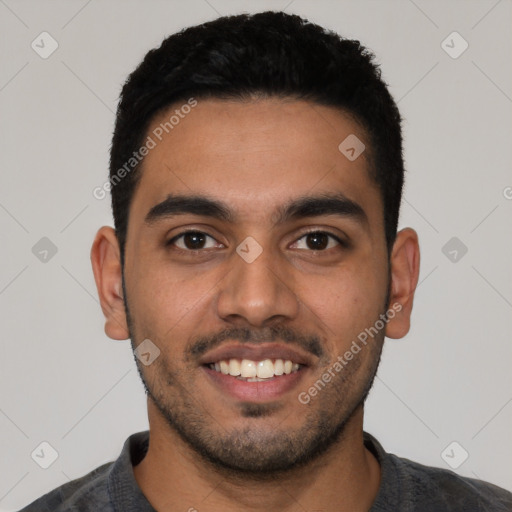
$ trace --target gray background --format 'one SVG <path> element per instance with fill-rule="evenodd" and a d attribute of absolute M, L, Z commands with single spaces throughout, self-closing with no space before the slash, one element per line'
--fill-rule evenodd
<path fill-rule="evenodd" d="M 91 191 L 105 182 L 115 107 L 122 82 L 149 49 L 178 29 L 226 14 L 286 9 L 364 43 L 376 53 L 386 79 L 404 117 L 405 155 L 408 174 L 400 226 L 413 226 L 419 233 L 423 260 L 410 333 L 404 340 L 388 340 L 375 386 L 368 401 L 365 427 L 390 451 L 426 464 L 449 468 L 462 460 L 465 449 L 470 455 L 455 471 L 512 489 L 510 430 L 512 422 L 511 321 L 512 298 L 511 175 L 511 1 L 238 1 L 28 1 L 0 0 L 0 94 L 1 124 L 0 227 L 2 238 L 0 257 L 1 364 L 0 383 L 0 510 L 9 511 L 117 456 L 127 435 L 147 428 L 146 402 L 128 342 L 115 342 L 106 337 L 89 259 L 90 246 L 98 226 L 112 223 L 108 199 L 96 200 Z M 60 455 L 48 469 L 42 469 L 30 455 L 45 440 Z M 45 60 L 31 48 L 32 41 L 50 49 L 48 38 L 41 44 L 40 32 L 48 31 L 60 46 Z M 456 30 L 470 46 L 456 59 L 445 51 L 459 53 L 464 42 L 457 36 L 445 39 Z M 44 258 L 44 236 L 58 248 Z M 443 246 L 455 236 L 455 246 Z M 462 257 L 461 243 L 469 250 Z"/>

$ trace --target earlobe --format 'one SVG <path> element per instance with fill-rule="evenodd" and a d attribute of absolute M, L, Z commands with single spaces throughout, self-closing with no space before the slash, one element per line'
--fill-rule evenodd
<path fill-rule="evenodd" d="M 396 313 L 388 322 L 386 328 L 386 336 L 390 338 L 400 338 L 406 335 L 410 327 L 410 318 L 412 311 L 413 301 L 419 275 L 420 257 L 420 253 L 417 233 L 412 228 L 405 228 L 397 233 L 390 260 L 391 270 L 391 281 L 389 303 L 389 309 L 394 309 Z"/>
<path fill-rule="evenodd" d="M 122 340 L 129 338 L 129 332 L 125 313 L 122 283 L 122 274 L 119 245 L 114 229 L 108 226 L 103 226 L 97 233 L 91 249 L 91 261 L 101 306 L 106 320 L 105 325 L 105 332 L 111 339 Z"/>

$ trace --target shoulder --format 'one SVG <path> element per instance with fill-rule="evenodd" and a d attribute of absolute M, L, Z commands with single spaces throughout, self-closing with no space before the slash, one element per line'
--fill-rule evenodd
<path fill-rule="evenodd" d="M 46 512 L 83 511 L 103 511 L 108 512 L 112 509 L 108 489 L 108 474 L 113 462 L 101 465 L 82 477 L 71 481 L 51 491 L 25 507 L 18 512 Z"/>
<path fill-rule="evenodd" d="M 456 511 L 460 510 L 473 511 L 492 511 L 496 512 L 512 510 L 512 494 L 504 489 L 490 483 L 480 480 L 461 476 L 450 470 L 427 466 L 389 454 L 389 460 L 395 466 L 400 477 L 404 493 L 415 509 L 426 510 L 437 510 Z"/>
<path fill-rule="evenodd" d="M 114 510 L 133 511 L 141 512 L 146 511 L 154 511 L 138 486 L 133 473 L 133 466 L 139 463 L 144 457 L 148 449 L 149 437 L 149 430 L 131 434 L 125 441 L 121 453 L 115 461 L 105 463 L 83 476 L 65 484 L 46 494 L 24 508 L 20 512 L 98 512 L 114 512 Z"/>
<path fill-rule="evenodd" d="M 385 452 L 377 440 L 365 432 L 365 444 L 378 460 L 381 467 L 381 484 L 371 512 L 392 510 L 396 512 L 416 511 L 429 512 L 456 512 L 463 510 L 467 512 L 485 512 L 489 511 L 498 512 L 512 511 L 512 494 L 506 490 L 490 483 L 476 479 L 460 476 L 451 470 L 428 466 Z"/>

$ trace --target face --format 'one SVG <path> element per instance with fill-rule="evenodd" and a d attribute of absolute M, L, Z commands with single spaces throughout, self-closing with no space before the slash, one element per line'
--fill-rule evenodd
<path fill-rule="evenodd" d="M 389 266 L 384 231 L 382 198 L 368 174 L 367 153 L 351 161 L 337 147 L 350 135 L 355 135 L 369 148 L 369 143 L 360 126 L 337 110 L 302 101 L 268 99 L 249 102 L 202 100 L 145 156 L 141 178 L 132 200 L 125 252 L 124 285 L 130 335 L 134 348 L 147 338 L 161 352 L 149 366 L 136 361 L 150 398 L 168 427 L 200 455 L 220 466 L 253 473 L 283 470 L 311 460 L 336 441 L 361 407 L 377 368 L 385 332 L 382 327 L 363 345 L 361 333 L 376 324 L 388 307 Z M 148 135 L 171 116 L 174 107 L 153 122 Z M 361 349 L 346 357 L 355 340 Z"/>

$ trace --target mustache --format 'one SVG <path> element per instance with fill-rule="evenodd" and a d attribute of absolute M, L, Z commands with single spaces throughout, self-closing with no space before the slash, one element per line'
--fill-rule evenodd
<path fill-rule="evenodd" d="M 192 342 L 185 348 L 186 359 L 191 360 L 196 360 L 207 352 L 215 348 L 226 340 L 233 340 L 244 343 L 282 342 L 293 344 L 300 347 L 304 350 L 320 358 L 325 355 L 320 338 L 314 335 L 305 335 L 283 326 L 275 326 L 260 330 L 255 330 L 244 327 L 235 327 L 227 328 L 216 334 L 209 336 L 201 336 L 194 338 Z"/>

